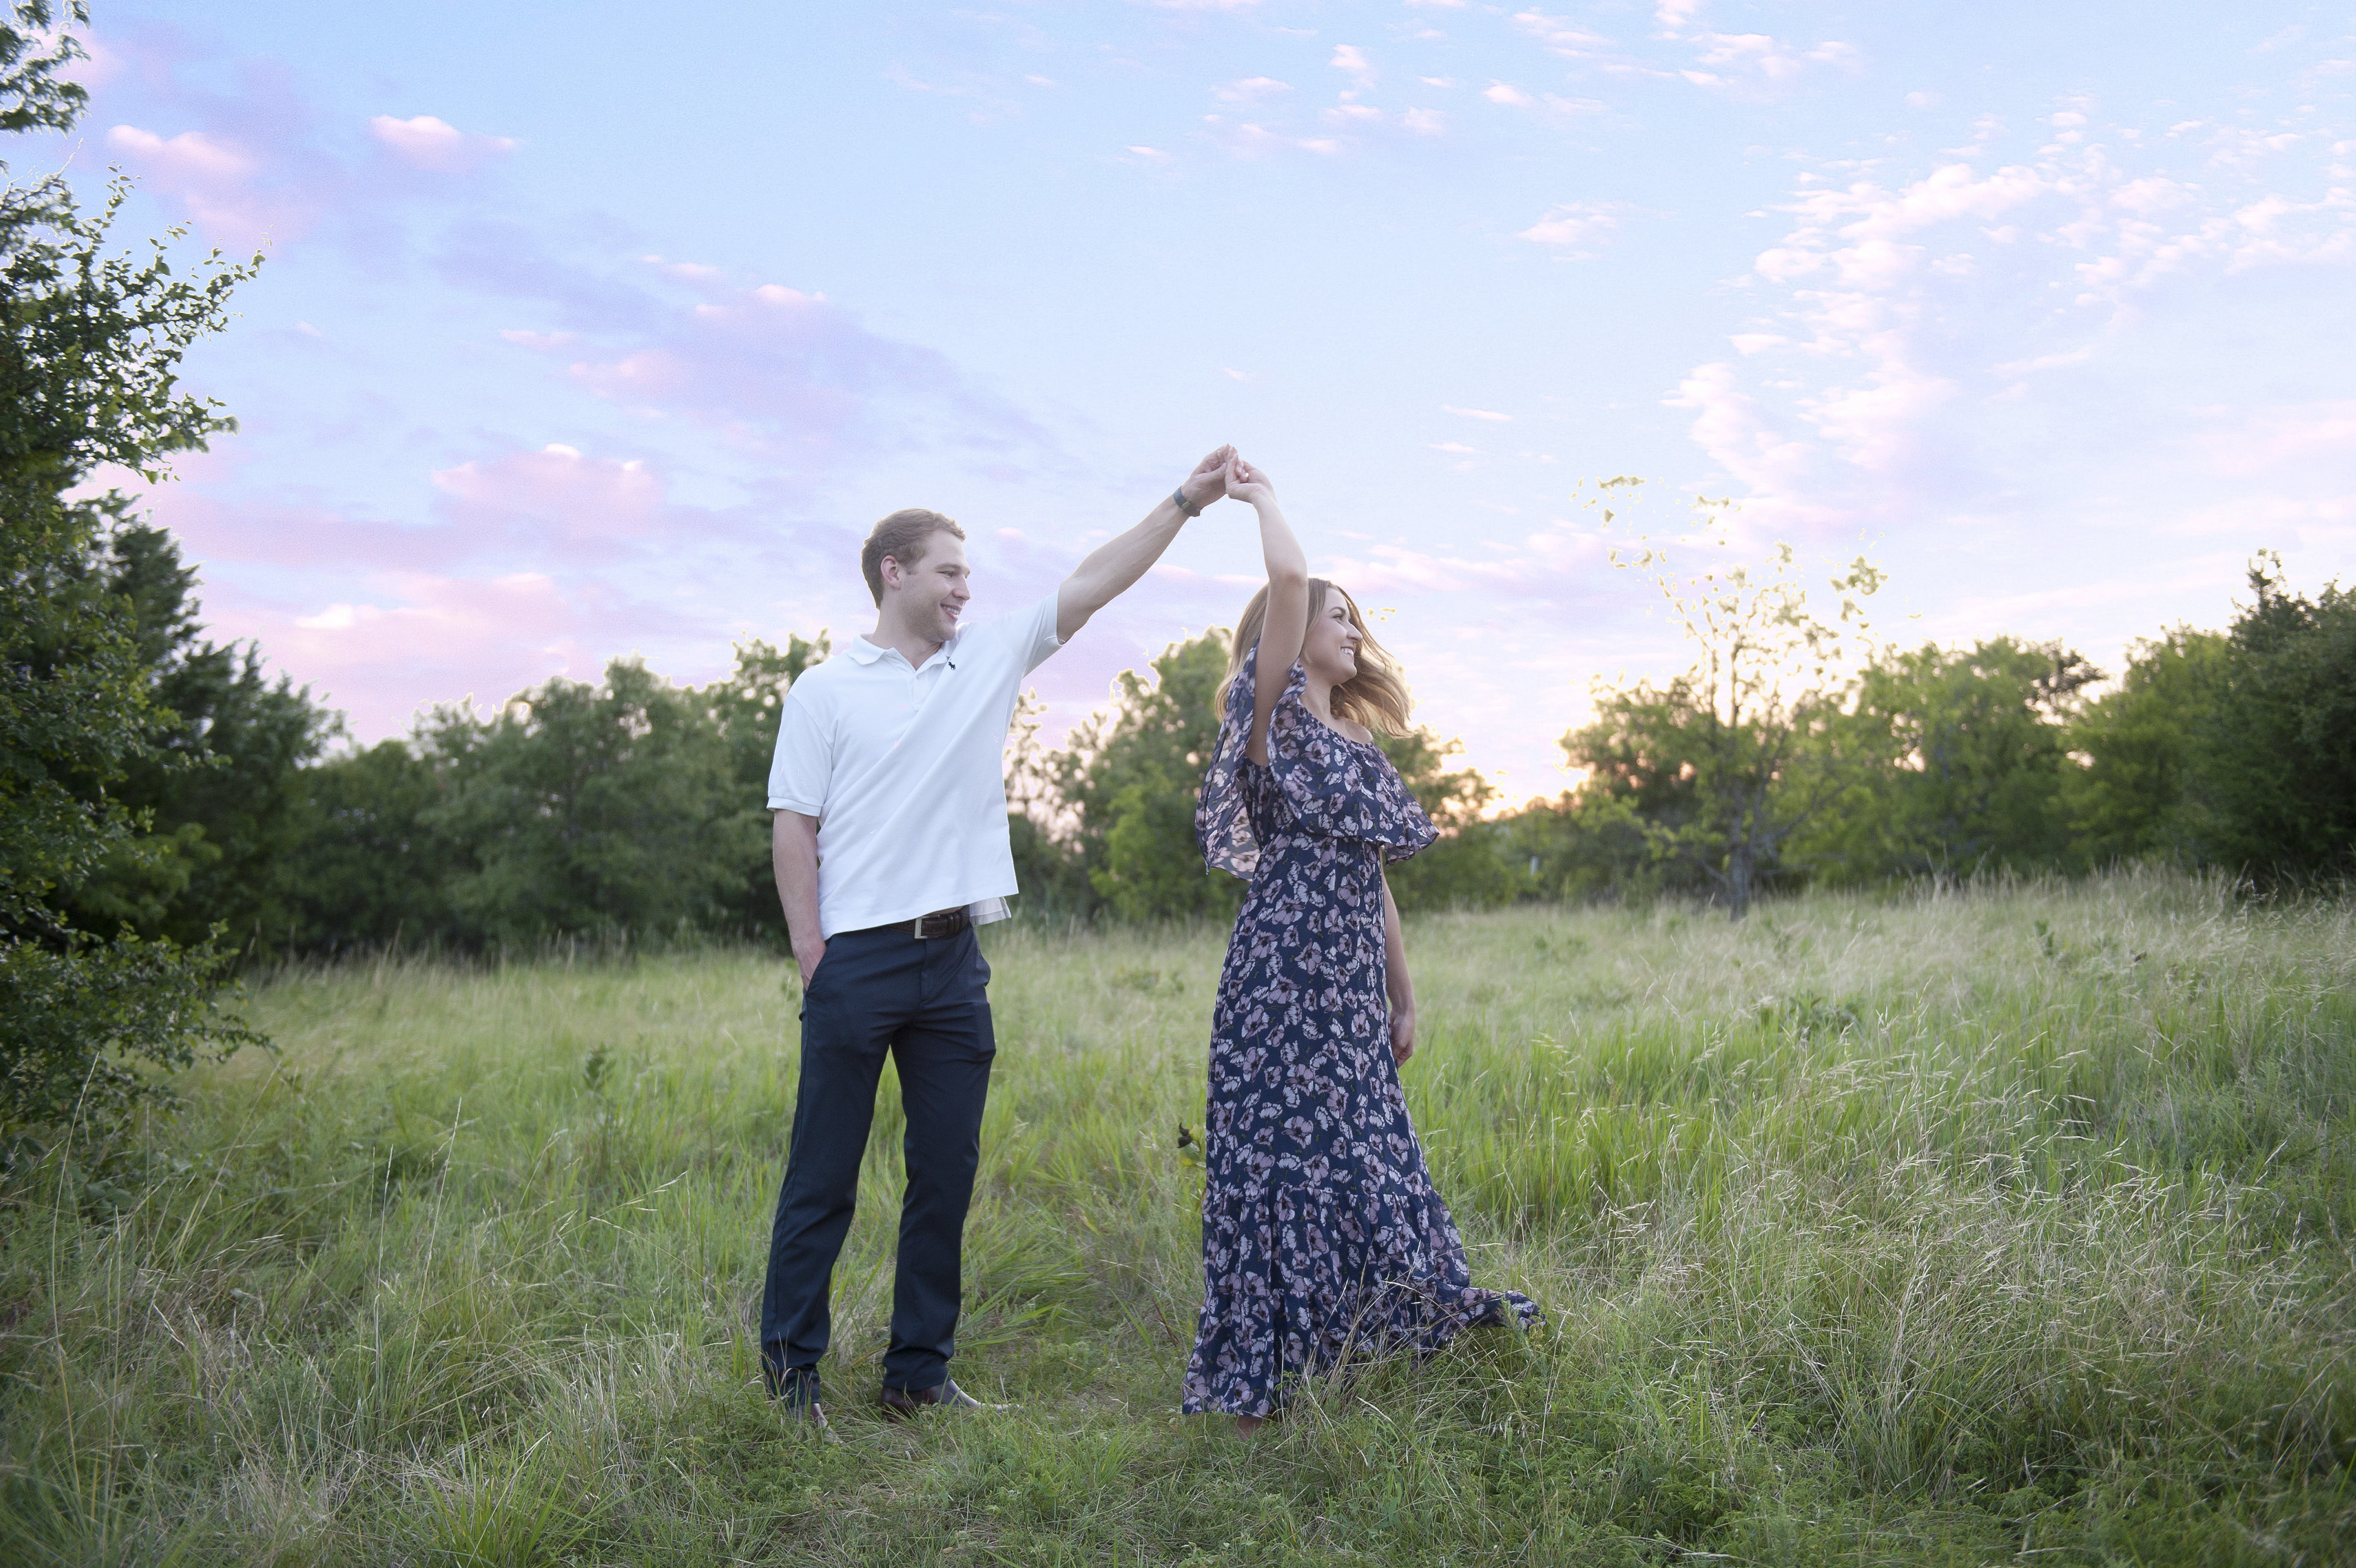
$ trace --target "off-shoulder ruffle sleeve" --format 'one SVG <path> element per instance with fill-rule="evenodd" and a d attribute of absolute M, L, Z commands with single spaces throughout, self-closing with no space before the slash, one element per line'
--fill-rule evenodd
<path fill-rule="evenodd" d="M 1434 842 L 1438 832 L 1379 746 L 1344 737 L 1309 712 L 1302 699 L 1306 672 L 1297 661 L 1270 718 L 1268 771 L 1301 832 L 1322 836 L 1356 838 L 1381 843 L 1387 862 L 1401 861 Z M 1218 739 L 1199 798 L 1196 830 L 1207 864 L 1243 877 L 1253 875 L 1260 854 L 1245 796 L 1244 769 L 1256 767 L 1247 753 L 1257 671 L 1257 649 L 1248 654 L 1228 694 Z"/>

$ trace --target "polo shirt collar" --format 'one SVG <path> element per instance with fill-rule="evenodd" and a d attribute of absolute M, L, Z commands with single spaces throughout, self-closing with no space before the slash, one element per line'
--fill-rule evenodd
<path fill-rule="evenodd" d="M 851 658 L 862 666 L 871 665 L 889 653 L 897 651 L 875 645 L 862 634 L 851 639 L 848 651 Z M 961 627 L 942 648 L 953 653 L 965 628 Z M 937 659 L 940 650 L 933 657 Z M 933 661 L 928 658 L 927 664 Z"/>

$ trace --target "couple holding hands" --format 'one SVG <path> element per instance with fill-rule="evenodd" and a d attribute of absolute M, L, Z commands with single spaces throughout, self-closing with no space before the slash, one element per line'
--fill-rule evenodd
<path fill-rule="evenodd" d="M 1017 886 L 1007 828 L 1001 752 L 1022 680 L 1159 559 L 1187 521 L 1224 497 L 1257 511 L 1268 576 L 1237 624 L 1217 743 L 1202 784 L 1196 827 L 1207 863 L 1249 880 L 1214 1002 L 1206 1115 L 1203 1309 L 1182 1392 L 1186 1412 L 1229 1412 L 1248 1434 L 1278 1411 L 1299 1379 L 1359 1356 L 1433 1351 L 1474 1324 L 1533 1325 L 1539 1310 L 1521 1294 L 1473 1288 L 1460 1235 L 1430 1182 L 1397 1071 L 1414 1049 L 1414 998 L 1385 866 L 1429 845 L 1437 834 L 1372 735 L 1406 731 L 1409 702 L 1402 677 L 1340 586 L 1312 576 L 1267 476 L 1226 446 L 1211 454 L 1135 527 L 1096 550 L 1044 601 L 997 620 L 963 625 L 971 583 L 959 525 L 928 510 L 899 510 L 878 522 L 862 551 L 877 627 L 795 681 L 785 700 L 769 789 L 776 882 L 804 985 L 799 1085 L 771 1244 L 760 1331 L 766 1384 L 791 1417 L 824 1427 L 818 1366 L 828 1344 L 830 1274 L 848 1230 L 884 1057 L 893 1055 L 906 1117 L 906 1175 L 882 1400 L 887 1416 L 977 1404 L 948 1375 L 961 1295 L 960 1252 L 995 1043 L 975 926 L 1003 918 Z"/>

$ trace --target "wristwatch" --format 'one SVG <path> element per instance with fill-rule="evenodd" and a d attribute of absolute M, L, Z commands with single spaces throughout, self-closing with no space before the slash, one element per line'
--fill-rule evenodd
<path fill-rule="evenodd" d="M 1187 518 L 1199 518 L 1202 509 L 1190 504 L 1184 497 L 1182 485 L 1179 489 L 1173 490 L 1171 499 Z"/>

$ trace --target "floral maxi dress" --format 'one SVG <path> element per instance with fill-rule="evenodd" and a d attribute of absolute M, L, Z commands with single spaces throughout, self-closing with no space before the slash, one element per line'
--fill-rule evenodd
<path fill-rule="evenodd" d="M 1203 1226 L 1205 1297 L 1183 1389 L 1183 1411 L 1270 1415 L 1300 1377 L 1364 1354 L 1435 1351 L 1472 1324 L 1539 1322 L 1539 1309 L 1522 1294 L 1473 1288 L 1461 1237 L 1430 1178 L 1390 1049 L 1382 867 L 1430 845 L 1437 833 L 1379 746 L 1342 736 L 1303 704 L 1304 671 L 1297 663 L 1271 718 L 1266 767 L 1247 757 L 1256 649 L 1230 689 L 1217 751 L 1206 774 L 1196 824 L 1209 863 L 1250 878 L 1217 988 L 1210 1056 Z"/>

